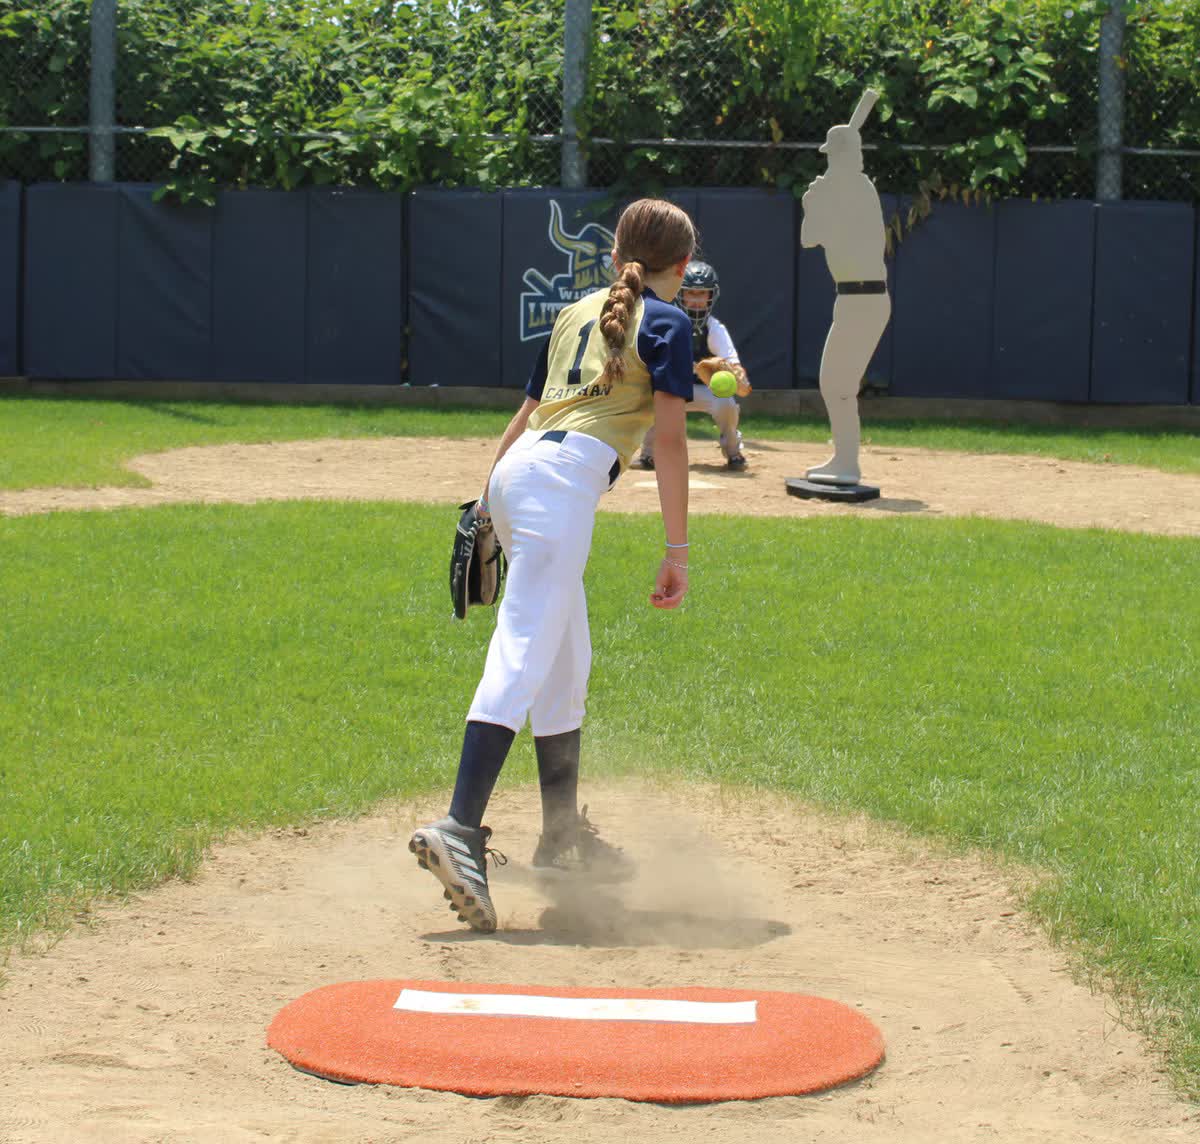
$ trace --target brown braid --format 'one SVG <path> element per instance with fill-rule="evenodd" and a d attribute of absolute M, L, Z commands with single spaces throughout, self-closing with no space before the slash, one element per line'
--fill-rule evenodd
<path fill-rule="evenodd" d="M 620 275 L 610 288 L 609 295 L 603 307 L 599 321 L 601 332 L 608 347 L 608 355 L 604 371 L 606 380 L 615 380 L 624 374 L 624 350 L 628 327 L 643 286 L 643 270 L 641 262 L 626 262 Z"/>
<path fill-rule="evenodd" d="M 604 375 L 606 380 L 614 381 L 623 375 L 626 340 L 637 302 L 642 293 L 646 274 L 662 271 L 690 257 L 696 246 L 695 227 L 686 212 L 666 200 L 643 199 L 630 204 L 622 213 L 617 225 L 615 257 L 624 264 L 619 276 L 610 288 L 599 319 L 600 329 L 608 348 Z"/>

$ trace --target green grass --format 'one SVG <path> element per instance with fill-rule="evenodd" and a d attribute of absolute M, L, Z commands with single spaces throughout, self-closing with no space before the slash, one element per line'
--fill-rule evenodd
<path fill-rule="evenodd" d="M 276 441 L 332 437 L 408 436 L 499 436 L 511 413 L 499 410 L 189 402 L 117 401 L 69 398 L 0 397 L 0 488 L 14 489 L 44 486 L 144 485 L 148 482 L 122 465 L 136 455 L 190 445 Z M 1023 426 L 918 422 L 871 422 L 869 402 L 863 404 L 864 440 L 870 444 L 988 452 L 1027 453 L 1093 462 L 1145 465 L 1175 472 L 1200 473 L 1200 434 L 1178 431 L 1063 430 Z M 751 438 L 820 442 L 828 439 L 829 424 L 822 418 L 746 417 L 742 429 Z M 716 438 L 712 421 L 696 415 L 688 420 L 691 434 L 700 439 Z"/>
<path fill-rule="evenodd" d="M 680 614 L 657 613 L 644 603 L 662 526 L 652 517 L 602 515 L 588 584 L 595 654 L 588 732 L 591 767 L 679 775 L 786 791 L 835 809 L 856 809 L 962 846 L 979 846 L 1042 871 L 1031 905 L 1050 928 L 1141 1005 L 1188 1092 L 1200 1094 L 1200 616 L 1200 542 L 971 520 L 747 520 L 705 516 L 694 521 L 695 591 Z M 384 797 L 450 789 L 462 725 L 492 625 L 485 613 L 451 624 L 445 582 L 446 511 L 419 505 L 275 504 L 252 507 L 197 506 L 0 519 L 0 591 L 7 606 L 0 672 L 0 943 L 61 923 L 94 895 L 136 888 L 193 869 L 207 841 L 229 829 L 356 813 Z M 526 735 L 503 782 L 531 775 Z"/>
<path fill-rule="evenodd" d="M 499 436 L 512 412 L 475 409 L 449 410 L 371 406 L 129 401 L 12 397 L 0 398 L 0 488 L 109 485 L 144 486 L 150 483 L 121 464 L 136 455 L 187 446 L 232 443 L 253 443 L 335 437 L 412 436 Z"/>

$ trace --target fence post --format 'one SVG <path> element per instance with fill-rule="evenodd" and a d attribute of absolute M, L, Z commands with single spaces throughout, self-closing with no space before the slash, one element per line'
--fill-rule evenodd
<path fill-rule="evenodd" d="M 89 179 L 94 182 L 113 182 L 115 173 L 115 138 L 113 130 L 115 119 L 116 21 L 117 0 L 92 0 L 90 20 L 91 48 L 89 131 Z"/>
<path fill-rule="evenodd" d="M 576 114 L 583 102 L 586 92 L 588 56 L 590 48 L 592 13 L 592 0 L 564 0 L 564 39 L 562 131 L 561 184 L 564 188 L 581 189 L 587 185 L 587 160 L 579 141 Z"/>
<path fill-rule="evenodd" d="M 1122 199 L 1124 98 L 1125 94 L 1123 59 L 1124 35 L 1126 23 L 1125 0 L 1112 0 L 1108 13 L 1101 19 L 1098 62 L 1099 74 L 1098 122 L 1099 144 L 1096 185 L 1097 201 L 1113 201 Z"/>

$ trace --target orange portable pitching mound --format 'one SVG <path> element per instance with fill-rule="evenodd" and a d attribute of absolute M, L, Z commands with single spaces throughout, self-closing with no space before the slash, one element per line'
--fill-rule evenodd
<path fill-rule="evenodd" d="M 790 993 L 706 988 L 646 989 L 544 987 L 391 980 L 338 983 L 309 992 L 280 1010 L 268 1030 L 268 1044 L 301 1070 L 344 1083 L 380 1083 L 485 1096 L 545 1094 L 677 1103 L 756 1098 L 820 1091 L 865 1075 L 878 1065 L 884 1053 L 881 1033 L 868 1019 L 839 1002 Z"/>

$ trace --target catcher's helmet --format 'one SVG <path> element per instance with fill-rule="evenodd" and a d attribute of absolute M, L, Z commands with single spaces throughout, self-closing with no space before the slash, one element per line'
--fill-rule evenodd
<path fill-rule="evenodd" d="M 717 273 L 711 265 L 703 261 L 693 260 L 687 264 L 679 292 L 675 299 L 676 305 L 687 313 L 697 333 L 702 333 L 707 324 L 708 318 L 719 296 L 720 291 Z M 701 307 L 685 305 L 683 296 L 685 291 L 708 291 L 708 301 Z"/>

